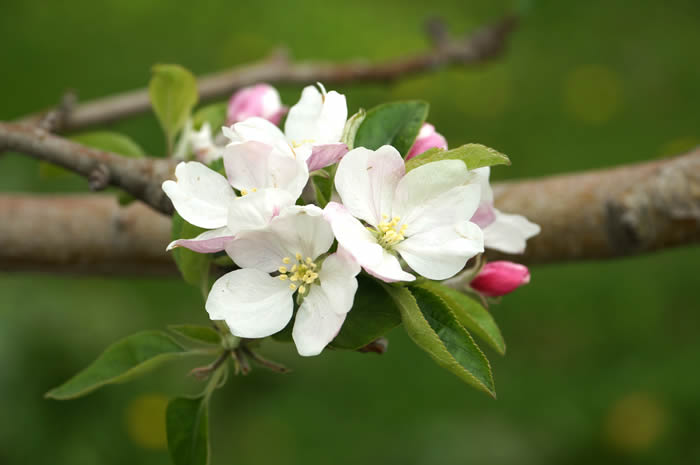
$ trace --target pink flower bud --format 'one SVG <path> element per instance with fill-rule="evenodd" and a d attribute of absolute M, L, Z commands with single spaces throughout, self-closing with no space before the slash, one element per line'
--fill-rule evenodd
<path fill-rule="evenodd" d="M 529 283 L 530 279 L 530 273 L 526 266 L 516 263 L 508 261 L 494 261 L 486 264 L 475 278 L 471 281 L 470 286 L 475 290 L 487 296 L 494 297 L 502 296 L 511 292 L 522 285 Z"/>
<path fill-rule="evenodd" d="M 287 107 L 283 106 L 278 91 L 273 87 L 267 84 L 257 84 L 257 85 L 243 88 L 234 93 L 229 102 L 227 112 L 227 126 L 251 117 L 261 117 L 266 119 L 276 125 L 278 125 L 282 117 L 287 111 Z"/>
<path fill-rule="evenodd" d="M 413 145 L 404 159 L 409 160 L 414 157 L 419 155 L 432 148 L 438 148 L 447 149 L 447 141 L 442 135 L 436 132 L 434 126 L 428 123 L 424 123 L 421 128 L 417 137 Z"/>

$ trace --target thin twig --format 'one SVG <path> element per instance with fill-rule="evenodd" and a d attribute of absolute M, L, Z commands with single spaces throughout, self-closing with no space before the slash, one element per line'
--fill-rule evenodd
<path fill-rule="evenodd" d="M 201 77 L 198 81 L 199 98 L 204 101 L 229 96 L 235 89 L 261 82 L 267 82 L 275 84 L 307 84 L 319 81 L 328 84 L 371 82 L 387 82 L 413 74 L 431 72 L 443 67 L 477 65 L 500 56 L 505 47 L 507 40 L 517 22 L 515 16 L 506 16 L 492 25 L 486 26 L 463 38 L 450 39 L 445 33 L 440 42 L 431 49 L 416 55 L 400 57 L 379 63 L 371 63 L 363 60 L 337 64 L 321 62 L 291 62 L 287 54 L 278 50 L 262 61 Z M 56 129 L 63 131 L 72 131 L 116 121 L 131 116 L 150 111 L 150 103 L 147 89 L 140 89 L 77 104 L 64 116 Z M 20 118 L 19 122 L 36 125 L 55 109 Z"/>
<path fill-rule="evenodd" d="M 172 204 L 161 188 L 162 183 L 173 176 L 176 161 L 168 159 L 149 158 L 127 158 L 120 155 L 91 148 L 52 134 L 43 129 L 24 124 L 0 122 L 0 150 L 16 151 L 66 168 L 76 173 L 92 179 L 91 186 L 98 190 L 105 188 L 108 184 L 121 188 L 136 198 L 141 200 L 153 208 L 163 213 L 171 214 L 173 210 Z"/>

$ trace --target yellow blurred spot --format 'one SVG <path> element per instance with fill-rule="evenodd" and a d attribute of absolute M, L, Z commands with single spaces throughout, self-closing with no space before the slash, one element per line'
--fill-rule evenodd
<path fill-rule="evenodd" d="M 608 68 L 598 65 L 586 65 L 575 69 L 566 77 L 564 91 L 564 104 L 566 109 L 574 118 L 587 123 L 598 124 L 605 123 L 613 117 L 621 105 L 621 83 L 617 74 Z"/>
<path fill-rule="evenodd" d="M 607 417 L 605 427 L 606 438 L 610 444 L 621 451 L 631 453 L 643 451 L 651 447 L 666 429 L 667 417 L 666 411 L 656 400 L 646 393 L 631 393 L 620 399 L 612 405 Z"/>
<path fill-rule="evenodd" d="M 672 140 L 663 145 L 660 150 L 660 156 L 662 157 L 678 155 L 688 152 L 695 148 L 700 146 L 700 139 L 692 137 L 684 137 Z"/>
<path fill-rule="evenodd" d="M 125 413 L 125 424 L 128 435 L 133 442 L 141 447 L 149 449 L 166 449 L 167 443 L 165 425 L 165 413 L 168 401 L 166 397 L 160 394 L 145 394 L 135 398 L 127 405 Z"/>

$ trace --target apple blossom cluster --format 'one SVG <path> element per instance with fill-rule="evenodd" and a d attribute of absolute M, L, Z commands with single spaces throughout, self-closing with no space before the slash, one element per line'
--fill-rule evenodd
<path fill-rule="evenodd" d="M 196 237 L 177 239 L 167 248 L 184 247 L 199 253 L 226 253 L 237 267 L 217 279 L 211 288 L 205 306 L 211 320 L 224 320 L 235 337 L 261 338 L 283 331 L 293 318 L 292 337 L 300 355 L 318 355 L 337 335 L 353 305 L 358 286 L 357 275 L 362 271 L 385 283 L 450 279 L 463 270 L 468 261 L 488 248 L 510 253 L 523 253 L 527 239 L 538 233 L 540 228 L 522 216 L 503 213 L 495 208 L 489 166 L 469 171 L 463 160 L 449 159 L 429 162 L 407 172 L 406 161 L 434 148 L 447 149 L 447 142 L 431 125 L 424 123 L 405 159 L 391 144 L 376 148 L 348 147 L 348 131 L 352 131 L 345 96 L 335 91 L 327 92 L 322 85 L 304 87 L 300 100 L 287 111 L 274 87 L 263 84 L 241 90 L 230 99 L 226 124 L 215 138 L 208 123 L 196 131 L 189 126 L 183 134 L 192 149 L 195 161 L 184 161 L 176 167 L 176 181 L 166 181 L 162 186 L 180 216 L 188 223 L 207 230 Z M 489 296 L 504 295 L 530 279 L 523 265 L 488 267 L 473 282 L 472 289 Z M 319 202 L 313 186 L 314 177 L 328 179 L 333 189 L 329 201 Z M 207 166 L 219 158 L 223 161 L 222 173 Z M 283 129 L 277 126 L 286 112 Z"/>

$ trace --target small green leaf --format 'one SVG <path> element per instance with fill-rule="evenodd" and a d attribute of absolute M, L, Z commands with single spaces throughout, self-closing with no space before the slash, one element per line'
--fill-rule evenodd
<path fill-rule="evenodd" d="M 460 322 L 467 330 L 471 331 L 488 344 L 501 355 L 505 354 L 506 346 L 502 335 L 490 312 L 474 299 L 458 291 L 433 281 L 424 281 L 417 285 L 426 289 L 442 298 L 447 304 Z"/>
<path fill-rule="evenodd" d="M 178 247 L 173 250 L 173 258 L 185 281 L 189 284 L 201 288 L 208 283 L 209 272 L 211 256 L 195 252 L 183 247 Z M 195 237 L 206 230 L 192 225 L 186 221 L 178 214 L 174 212 L 172 222 L 172 235 L 173 239 L 189 239 Z"/>
<path fill-rule="evenodd" d="M 352 309 L 348 314 L 340 332 L 330 344 L 333 348 L 355 350 L 366 345 L 387 332 L 401 323 L 401 317 L 396 305 L 384 287 L 374 279 L 362 274 L 357 276 L 358 282 L 358 287 Z"/>
<path fill-rule="evenodd" d="M 72 135 L 70 139 L 83 145 L 101 150 L 119 154 L 126 157 L 141 157 L 145 156 L 143 149 L 135 142 L 127 136 L 116 132 L 106 131 L 94 131 Z M 43 161 L 39 165 L 39 172 L 41 177 L 45 179 L 59 177 L 72 173 L 61 167 Z"/>
<path fill-rule="evenodd" d="M 194 129 L 199 130 L 204 123 L 208 122 L 214 134 L 226 123 L 227 111 L 227 102 L 220 102 L 218 103 L 211 104 L 198 109 L 193 115 L 193 125 Z"/>
<path fill-rule="evenodd" d="M 393 145 L 404 157 L 413 144 L 423 123 L 427 117 L 429 107 L 428 103 L 421 101 L 403 101 L 383 104 L 375 107 L 368 111 L 364 119 L 357 130 L 353 145 L 355 147 L 365 147 L 374 151 L 384 145 Z"/>
<path fill-rule="evenodd" d="M 209 463 L 210 452 L 208 419 L 209 411 L 208 404 L 209 400 L 208 396 L 205 395 L 193 398 L 180 397 L 172 399 L 169 403 L 166 410 L 166 428 L 168 447 L 174 465 L 205 465 Z"/>
<path fill-rule="evenodd" d="M 400 311 L 404 327 L 413 341 L 441 366 L 447 369 L 472 386 L 495 397 L 495 388 L 490 366 L 487 359 L 444 301 L 439 297 L 428 290 L 418 287 L 414 288 L 386 286 L 387 292 L 391 295 Z"/>
<path fill-rule="evenodd" d="M 181 66 L 170 64 L 157 64 L 152 69 L 153 75 L 149 84 L 149 95 L 153 109 L 165 133 L 168 144 L 168 149 L 172 150 L 174 139 L 178 132 L 182 129 L 190 115 L 192 109 L 197 102 L 198 98 L 196 79 L 190 72 Z"/>
<path fill-rule="evenodd" d="M 70 138 L 83 145 L 133 158 L 138 158 L 146 156 L 143 149 L 135 142 L 127 136 L 119 133 L 107 131 L 95 131 L 75 135 Z"/>
<path fill-rule="evenodd" d="M 221 336 L 213 327 L 205 326 L 184 324 L 182 325 L 172 325 L 168 326 L 168 329 L 181 336 L 193 341 L 207 344 L 220 345 L 221 341 Z"/>
<path fill-rule="evenodd" d="M 406 172 L 428 163 L 449 159 L 462 160 L 470 171 L 482 167 L 497 165 L 511 165 L 510 159 L 505 155 L 495 150 L 480 144 L 467 144 L 451 150 L 432 149 L 419 156 L 413 158 L 406 162 Z"/>
<path fill-rule="evenodd" d="M 62 385 L 48 392 L 45 397 L 61 400 L 76 398 L 87 394 L 107 384 L 121 383 L 129 380 L 136 376 L 152 369 L 163 362 L 187 355 L 192 355 L 171 337 L 163 332 L 159 331 L 145 331 L 130 336 L 110 346 L 89 366 Z"/>
<path fill-rule="evenodd" d="M 366 111 L 362 108 L 348 119 L 345 125 L 341 138 L 340 142 L 345 143 L 348 148 L 348 150 L 352 150 L 354 147 L 354 143 L 358 129 L 364 120 L 366 116 Z"/>

